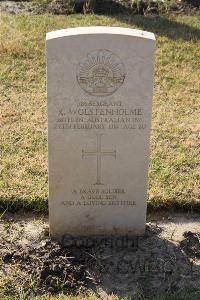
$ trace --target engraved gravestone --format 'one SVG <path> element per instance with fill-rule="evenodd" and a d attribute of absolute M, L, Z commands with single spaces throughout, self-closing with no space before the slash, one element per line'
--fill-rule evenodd
<path fill-rule="evenodd" d="M 154 34 L 134 29 L 114 27 L 83 27 L 60 30 L 53 32 L 47 33 L 46 43 L 47 47 L 47 81 L 48 103 L 48 140 L 49 162 L 49 199 L 50 231 L 52 236 L 59 238 L 66 234 L 81 235 L 101 234 L 132 235 L 142 234 L 145 230 L 147 185 L 148 171 L 153 79 L 153 62 L 155 42 Z"/>

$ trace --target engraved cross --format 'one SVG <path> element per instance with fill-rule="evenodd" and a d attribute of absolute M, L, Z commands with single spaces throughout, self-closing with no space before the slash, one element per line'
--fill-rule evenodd
<path fill-rule="evenodd" d="M 111 156 L 116 158 L 116 150 L 112 151 L 113 150 L 108 151 L 110 150 L 104 151 L 106 150 L 102 150 L 102 146 L 101 141 L 102 143 L 101 137 L 102 139 L 102 134 L 97 134 L 97 146 L 96 150 L 92 151 L 88 151 L 82 150 L 82 160 L 84 157 L 91 156 L 96 156 L 97 162 L 97 168 L 96 185 L 102 185 L 101 180 L 101 167 L 102 157 L 105 156 Z"/>

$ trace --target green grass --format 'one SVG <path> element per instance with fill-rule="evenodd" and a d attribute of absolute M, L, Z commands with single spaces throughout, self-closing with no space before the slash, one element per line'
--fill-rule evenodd
<path fill-rule="evenodd" d="M 47 128 L 45 66 L 45 36 L 46 32 L 68 27 L 97 25 L 133 27 L 155 32 L 157 41 L 152 133 L 151 138 L 151 159 L 149 175 L 149 195 L 148 202 L 149 208 L 166 208 L 173 207 L 200 210 L 198 182 L 199 176 L 197 167 L 199 151 L 198 144 L 198 136 L 200 127 L 198 123 L 198 110 L 199 80 L 198 57 L 200 57 L 199 41 L 200 37 L 200 21 L 197 16 L 161 17 L 118 15 L 110 17 L 93 15 L 83 15 L 59 16 L 44 15 L 36 16 L 0 14 L 0 72 L 1 124 L 1 164 L 0 187 L 0 206 L 2 210 L 30 209 L 41 212 L 47 212 L 47 197 L 48 192 L 47 177 Z"/>

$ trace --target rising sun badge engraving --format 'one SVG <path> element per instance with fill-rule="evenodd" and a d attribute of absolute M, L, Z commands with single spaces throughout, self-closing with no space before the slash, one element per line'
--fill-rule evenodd
<path fill-rule="evenodd" d="M 107 96 L 112 94 L 123 84 L 125 77 L 125 71 L 124 66 L 121 60 L 117 55 L 112 52 L 108 50 L 96 50 L 89 53 L 85 59 L 78 65 L 77 72 L 77 80 L 81 88 L 86 92 L 91 95 L 96 96 Z"/>

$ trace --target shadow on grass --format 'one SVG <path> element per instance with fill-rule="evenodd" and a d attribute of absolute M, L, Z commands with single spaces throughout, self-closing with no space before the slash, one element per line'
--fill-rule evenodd
<path fill-rule="evenodd" d="M 114 1 L 109 1 L 106 5 L 106 1 L 102 6 L 102 10 L 100 5 L 95 8 L 95 13 L 99 14 L 108 15 L 113 18 L 123 22 L 127 23 L 127 25 L 136 26 L 141 28 L 145 31 L 153 32 L 157 35 L 161 36 L 165 36 L 173 40 L 182 39 L 187 41 L 194 40 L 198 41 L 200 38 L 200 29 L 193 27 L 189 25 L 180 23 L 173 19 L 173 17 L 169 17 L 162 15 L 146 15 L 148 16 L 134 14 L 132 8 L 125 7 L 121 4 Z"/>
<path fill-rule="evenodd" d="M 44 214 L 48 214 L 48 198 L 40 197 L 36 197 L 31 199 L 15 197 L 0 197 L 0 213 L 7 212 L 15 213 L 21 211 L 26 211 Z M 180 202 L 175 199 L 169 199 L 167 200 L 160 197 L 155 197 L 147 202 L 148 213 L 155 212 L 163 211 L 167 211 L 172 213 L 176 212 L 195 213 L 200 213 L 200 202 L 192 202 L 190 201 L 186 202 L 180 201 Z"/>
<path fill-rule="evenodd" d="M 18 198 L 14 197 L 0 197 L 0 213 L 9 212 L 14 213 L 20 211 L 29 211 L 37 213 L 46 214 L 48 213 L 48 199 L 46 198 L 41 198 L 39 197 L 31 199 Z"/>
<path fill-rule="evenodd" d="M 177 212 L 196 213 L 200 213 L 200 200 L 199 202 L 195 201 L 178 201 L 178 200 L 174 198 L 170 199 L 164 199 L 161 197 L 155 197 L 147 201 L 148 212 L 163 211 Z"/>

